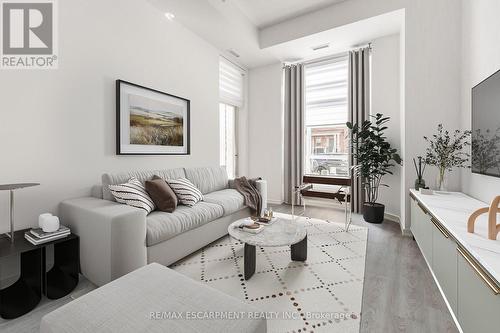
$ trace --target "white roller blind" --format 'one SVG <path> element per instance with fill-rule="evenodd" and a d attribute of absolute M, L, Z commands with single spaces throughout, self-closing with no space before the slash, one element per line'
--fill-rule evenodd
<path fill-rule="evenodd" d="M 305 80 L 306 98 L 305 102 L 306 110 L 305 125 L 310 126 L 340 124 L 347 122 L 347 106 L 348 98 L 347 94 L 348 76 L 348 58 L 347 55 L 326 61 L 309 64 L 305 67 Z"/>
<path fill-rule="evenodd" d="M 228 104 L 241 108 L 244 104 L 244 73 L 241 69 L 224 58 L 220 56 L 219 77 L 219 88 L 220 102 Z"/>

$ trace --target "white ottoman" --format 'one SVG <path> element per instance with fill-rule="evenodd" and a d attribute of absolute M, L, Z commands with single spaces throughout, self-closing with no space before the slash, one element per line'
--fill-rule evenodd
<path fill-rule="evenodd" d="M 258 309 L 182 275 L 164 266 L 153 263 L 130 273 L 99 288 L 65 305 L 43 317 L 40 326 L 40 332 L 45 333 L 74 332 L 87 332 L 91 333 L 104 332 L 212 332 L 216 333 L 225 332 L 266 332 L 266 320 L 256 315 Z M 249 313 L 255 318 L 249 318 Z"/>

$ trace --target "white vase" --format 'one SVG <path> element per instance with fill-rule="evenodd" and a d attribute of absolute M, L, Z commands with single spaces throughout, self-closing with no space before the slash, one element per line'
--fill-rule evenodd
<path fill-rule="evenodd" d="M 44 214 L 39 215 L 39 227 L 45 232 L 54 232 L 58 230 L 60 226 L 60 222 L 58 217 L 48 213 Z"/>
<path fill-rule="evenodd" d="M 47 218 L 46 218 L 43 225 L 42 230 L 45 232 L 54 232 L 58 230 L 60 226 L 59 218 L 56 216 L 51 216 Z"/>
<path fill-rule="evenodd" d="M 43 225 L 46 218 L 50 217 L 53 215 L 50 213 L 42 213 L 44 214 L 40 214 L 38 220 L 38 224 L 39 228 L 42 228 L 43 230 Z"/>

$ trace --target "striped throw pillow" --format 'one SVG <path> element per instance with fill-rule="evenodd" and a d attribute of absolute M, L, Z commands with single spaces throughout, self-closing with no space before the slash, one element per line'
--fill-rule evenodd
<path fill-rule="evenodd" d="M 168 184 L 178 197 L 180 203 L 192 207 L 198 202 L 203 200 L 203 196 L 199 189 L 192 183 L 188 179 L 184 178 L 180 178 L 178 179 L 172 179 L 166 180 Z"/>
<path fill-rule="evenodd" d="M 145 210 L 147 214 L 148 214 L 156 208 L 152 200 L 148 194 L 145 188 L 139 180 L 132 176 L 127 183 L 115 185 L 109 185 L 109 189 L 115 198 L 117 202 L 122 203 L 127 205 Z"/>

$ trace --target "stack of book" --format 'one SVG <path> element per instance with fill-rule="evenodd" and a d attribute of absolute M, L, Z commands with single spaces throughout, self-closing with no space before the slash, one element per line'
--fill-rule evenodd
<path fill-rule="evenodd" d="M 29 231 L 25 232 L 25 239 L 34 245 L 38 245 L 55 240 L 66 237 L 70 234 L 70 228 L 61 225 L 57 231 L 51 232 L 45 232 L 40 228 L 34 228 Z"/>

